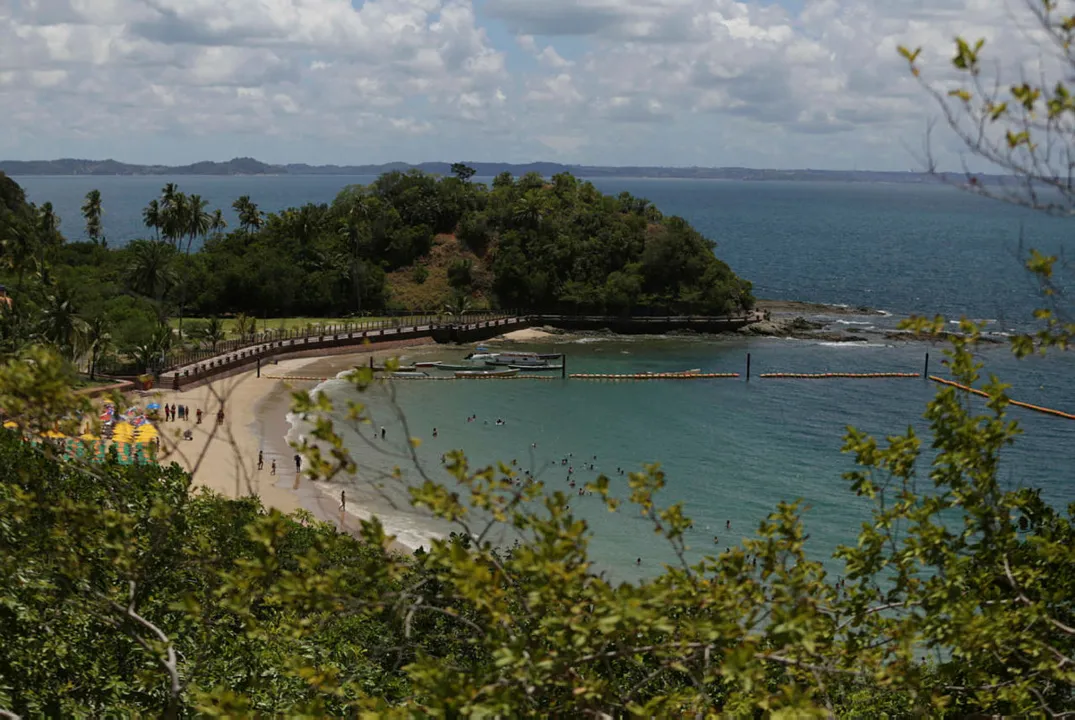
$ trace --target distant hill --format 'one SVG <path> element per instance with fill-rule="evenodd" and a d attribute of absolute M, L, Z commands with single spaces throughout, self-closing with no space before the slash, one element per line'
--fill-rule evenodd
<path fill-rule="evenodd" d="M 376 175 L 397 170 L 419 169 L 426 172 L 443 175 L 450 174 L 451 162 L 426 162 L 415 165 L 401 162 L 363 165 L 318 165 L 300 164 L 270 165 L 251 158 L 236 158 L 225 162 L 206 161 L 182 166 L 140 165 L 108 160 L 62 159 L 47 161 L 0 161 L 0 171 L 12 176 L 43 175 L 310 175 Z M 920 172 L 817 170 L 811 169 L 757 169 L 738 167 L 707 168 L 703 167 L 595 166 L 538 162 L 522 164 L 478 162 L 466 162 L 481 176 L 494 176 L 505 171 L 519 176 L 531 171 L 547 176 L 567 171 L 578 177 L 663 178 L 763 181 L 767 180 L 911 183 L 932 183 L 940 181 L 938 177 Z M 1001 180 L 996 176 L 985 176 L 982 181 Z"/>

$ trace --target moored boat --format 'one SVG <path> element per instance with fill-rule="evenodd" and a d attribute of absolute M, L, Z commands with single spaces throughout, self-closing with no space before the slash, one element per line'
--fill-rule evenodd
<path fill-rule="evenodd" d="M 454 372 L 457 378 L 467 378 L 472 379 L 476 378 L 497 377 L 502 377 L 515 375 L 521 372 L 517 369 L 509 369 L 499 370 L 467 370 Z"/>
<path fill-rule="evenodd" d="M 414 363 L 414 368 L 437 368 L 442 365 L 442 361 L 426 361 L 424 362 L 418 362 Z"/>
<path fill-rule="evenodd" d="M 409 370 L 411 371 L 397 371 L 392 373 L 392 377 L 403 378 L 428 378 L 429 374 L 425 372 Z"/>
<path fill-rule="evenodd" d="M 550 364 L 544 364 L 540 365 L 510 365 L 509 368 L 528 371 L 545 371 L 562 370 L 564 365 L 558 364 L 554 365 Z"/>
<path fill-rule="evenodd" d="M 504 366 L 542 366 L 548 364 L 548 359 L 536 353 L 526 352 L 504 352 L 496 354 L 492 359 L 486 359 L 486 364 Z"/>

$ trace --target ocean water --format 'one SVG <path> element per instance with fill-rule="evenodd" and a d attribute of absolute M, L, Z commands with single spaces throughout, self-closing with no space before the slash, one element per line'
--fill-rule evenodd
<path fill-rule="evenodd" d="M 578 486 L 602 472 L 611 475 L 616 492 L 624 493 L 626 481 L 616 472 L 658 460 L 667 476 L 665 502 L 684 502 L 696 526 L 689 539 L 694 554 L 721 548 L 750 533 L 779 500 L 804 499 L 811 552 L 824 559 L 838 543 L 852 542 L 869 508 L 850 493 L 842 476 L 853 464 L 839 449 L 848 424 L 883 436 L 913 427 L 925 438 L 920 474 L 928 475 L 929 444 L 922 412 L 936 388 L 923 380 L 762 380 L 762 372 L 921 371 L 929 351 L 931 372 L 944 375 L 940 346 L 899 342 L 871 334 L 868 342 L 846 344 L 784 339 L 582 338 L 531 347 L 567 353 L 570 371 L 607 373 L 701 369 L 743 373 L 750 352 L 754 379 L 624 383 L 573 381 L 397 382 L 359 399 L 343 380 L 321 386 L 334 399 L 366 401 L 388 439 L 371 438 L 370 427 L 346 432 L 362 463 L 358 481 L 347 484 L 349 503 L 376 511 L 404 541 L 421 542 L 446 528 L 407 508 L 405 487 L 395 481 L 375 482 L 398 464 L 409 482 L 419 479 L 404 441 L 407 431 L 424 441 L 414 454 L 427 473 L 437 478 L 441 453 L 464 448 L 474 465 L 516 459 L 519 469 L 530 469 L 553 490 L 573 492 L 571 506 L 594 530 L 593 555 L 599 567 L 623 579 L 654 572 L 673 555 L 647 524 L 627 510 L 613 516 L 568 485 L 566 455 Z M 629 191 L 654 201 L 666 214 L 680 214 L 718 244 L 717 254 L 754 283 L 759 297 L 870 306 L 888 311 L 888 316 L 832 317 L 833 326 L 852 331 L 894 327 L 902 315 L 921 313 L 990 320 L 989 329 L 999 335 L 1033 326 L 1031 311 L 1041 303 L 1039 290 L 1019 259 L 1027 246 L 1060 253 L 1068 242 L 1070 223 L 935 186 L 816 183 L 747 183 L 677 180 L 602 179 L 594 183 L 605 192 Z M 104 196 L 106 234 L 114 244 L 143 234 L 139 210 L 170 180 L 226 209 L 234 198 L 247 193 L 265 210 L 330 200 L 343 186 L 372 178 L 369 177 L 17 178 L 34 202 L 53 201 L 68 236 L 78 236 L 78 207 L 85 192 L 96 186 Z M 1075 457 L 1075 422 L 1014 409 L 1025 434 L 1006 452 L 1001 478 L 1011 486 L 1039 486 L 1048 500 L 1060 506 L 1075 500 L 1071 471 Z M 1005 346 L 984 348 L 981 361 L 1011 385 L 1014 398 L 1075 413 L 1075 356 L 1069 353 L 1016 361 Z M 410 351 L 406 358 L 459 359 L 463 348 Z"/>

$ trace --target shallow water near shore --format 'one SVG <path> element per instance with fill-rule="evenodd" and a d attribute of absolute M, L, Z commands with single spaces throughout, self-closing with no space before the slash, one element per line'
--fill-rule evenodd
<path fill-rule="evenodd" d="M 547 344 L 511 345 L 521 349 L 567 353 L 570 372 L 609 373 L 664 372 L 700 368 L 704 371 L 745 373 L 746 353 L 751 353 L 753 379 L 621 382 L 572 380 L 449 381 L 399 380 L 381 384 L 361 398 L 344 380 L 331 380 L 318 387 L 342 406 L 349 399 L 367 403 L 374 425 L 343 434 L 361 464 L 358 482 L 346 484 L 349 501 L 381 516 L 389 530 L 412 547 L 450 529 L 409 508 L 403 485 L 390 481 L 373 490 L 369 482 L 399 466 L 407 483 L 420 479 L 406 451 L 406 429 L 423 442 L 414 454 L 431 477 L 451 481 L 438 465 L 442 453 L 463 448 L 473 467 L 516 460 L 520 470 L 530 469 L 551 491 L 567 492 L 573 513 L 587 521 L 594 534 L 591 550 L 597 568 L 620 580 L 649 575 L 675 559 L 669 547 L 629 504 L 611 515 L 596 497 L 576 495 L 580 486 L 602 473 L 611 477 L 616 496 L 627 497 L 626 477 L 619 474 L 658 461 L 668 480 L 661 503 L 683 502 L 695 525 L 688 539 L 694 557 L 739 543 L 781 500 L 803 499 L 811 554 L 838 576 L 842 568 L 829 558 L 838 543 L 853 543 L 861 523 L 868 518 L 868 503 L 853 496 L 841 474 L 853 468 L 852 458 L 839 452 L 847 424 L 883 436 L 915 427 L 925 441 L 920 474 L 929 473 L 928 427 L 921 416 L 937 385 L 921 379 L 774 380 L 756 377 L 764 372 L 922 372 L 926 351 L 931 353 L 930 373 L 945 376 L 940 347 L 919 343 L 826 343 L 778 339 L 646 339 L 589 337 L 557 339 Z M 1005 454 L 1002 478 L 1009 486 L 1037 485 L 1049 501 L 1061 505 L 1075 500 L 1068 473 L 1075 453 L 1075 422 L 1012 409 L 1025 433 Z M 1013 398 L 1072 411 L 1074 393 L 1056 393 L 1056 387 L 1070 387 L 1075 358 L 1068 354 L 1016 362 L 1004 345 L 980 353 L 988 368 L 1012 384 Z M 404 351 L 403 359 L 459 359 L 465 348 L 426 348 Z M 338 484 L 325 489 L 338 494 Z"/>

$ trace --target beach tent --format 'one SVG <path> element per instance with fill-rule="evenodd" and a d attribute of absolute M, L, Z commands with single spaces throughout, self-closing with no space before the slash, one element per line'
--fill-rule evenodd
<path fill-rule="evenodd" d="M 140 444 L 144 444 L 149 443 L 157 439 L 159 435 L 157 429 L 151 424 L 146 423 L 139 427 L 135 437 L 135 441 Z"/>

